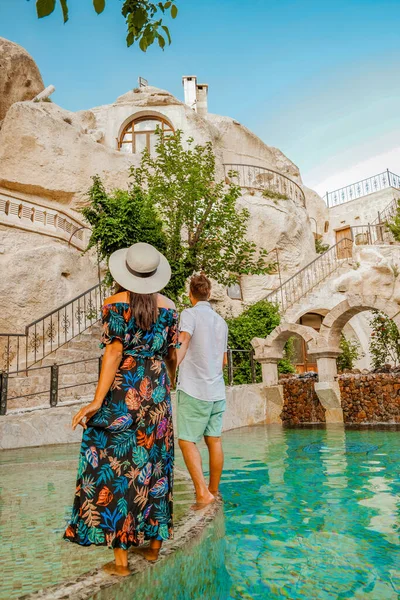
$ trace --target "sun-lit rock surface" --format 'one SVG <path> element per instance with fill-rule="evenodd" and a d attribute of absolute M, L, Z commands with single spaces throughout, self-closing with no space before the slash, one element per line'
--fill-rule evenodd
<path fill-rule="evenodd" d="M 11 105 L 18 101 L 31 100 L 40 92 L 44 89 L 44 84 L 40 72 L 33 59 L 24 48 L 4 38 L 0 37 L 0 122 L 2 121 Z"/>

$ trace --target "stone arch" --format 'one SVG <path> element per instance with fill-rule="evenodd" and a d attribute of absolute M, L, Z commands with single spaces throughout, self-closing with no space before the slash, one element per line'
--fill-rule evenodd
<path fill-rule="evenodd" d="M 323 347 L 337 348 L 339 345 L 341 333 L 344 327 L 351 318 L 361 312 L 373 310 L 378 310 L 385 313 L 389 318 L 393 319 L 400 329 L 400 307 L 396 302 L 382 299 L 376 296 L 353 295 L 355 296 L 349 296 L 330 311 L 323 320 L 316 346 Z"/>
<path fill-rule="evenodd" d="M 258 360 L 266 359 L 279 360 L 283 357 L 284 345 L 290 337 L 295 336 L 302 338 L 306 343 L 308 348 L 310 343 L 317 343 L 318 334 L 313 328 L 295 323 L 284 323 L 274 329 L 265 339 L 255 338 L 251 342 L 255 351 L 255 358 Z"/>

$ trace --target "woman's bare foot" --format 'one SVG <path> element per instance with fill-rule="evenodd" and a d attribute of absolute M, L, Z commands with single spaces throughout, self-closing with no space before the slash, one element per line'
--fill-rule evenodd
<path fill-rule="evenodd" d="M 207 494 L 209 495 L 201 496 L 196 496 L 196 503 L 191 506 L 192 511 L 193 510 L 201 510 L 211 504 L 215 501 L 215 496 L 210 493 Z"/>
<path fill-rule="evenodd" d="M 143 557 L 148 561 L 151 562 L 155 562 L 158 558 L 159 553 L 159 549 L 153 549 L 149 547 L 151 546 L 143 546 L 139 547 L 133 547 L 131 551 Z"/>
<path fill-rule="evenodd" d="M 107 563 L 102 567 L 105 572 L 109 575 L 111 575 L 123 577 L 129 576 L 131 573 L 128 567 L 117 565 L 112 561 L 108 563 Z"/>

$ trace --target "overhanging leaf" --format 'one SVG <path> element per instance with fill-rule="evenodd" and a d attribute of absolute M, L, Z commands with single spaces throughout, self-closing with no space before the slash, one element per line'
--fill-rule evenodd
<path fill-rule="evenodd" d="M 163 50 L 165 46 L 165 40 L 162 35 L 158 34 L 157 37 L 159 45 Z"/>
<path fill-rule="evenodd" d="M 171 16 L 174 20 L 175 19 L 178 13 L 178 7 L 177 9 L 176 5 L 172 5 L 171 8 Z"/>
<path fill-rule="evenodd" d="M 56 0 L 37 0 L 36 5 L 37 14 L 40 19 L 49 15 L 54 11 L 56 3 Z"/>
<path fill-rule="evenodd" d="M 60 0 L 60 2 L 63 14 L 64 23 L 66 23 L 68 20 L 68 9 L 67 0 Z"/>
<path fill-rule="evenodd" d="M 97 14 L 100 14 L 104 11 L 105 7 L 105 0 L 93 0 L 93 5 Z"/>

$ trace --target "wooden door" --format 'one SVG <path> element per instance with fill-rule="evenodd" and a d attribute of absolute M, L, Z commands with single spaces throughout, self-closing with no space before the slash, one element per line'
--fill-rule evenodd
<path fill-rule="evenodd" d="M 352 257 L 352 237 L 351 230 L 350 226 L 336 231 L 336 243 L 341 242 L 339 241 L 344 240 L 337 248 L 337 259 L 343 259 Z"/>

